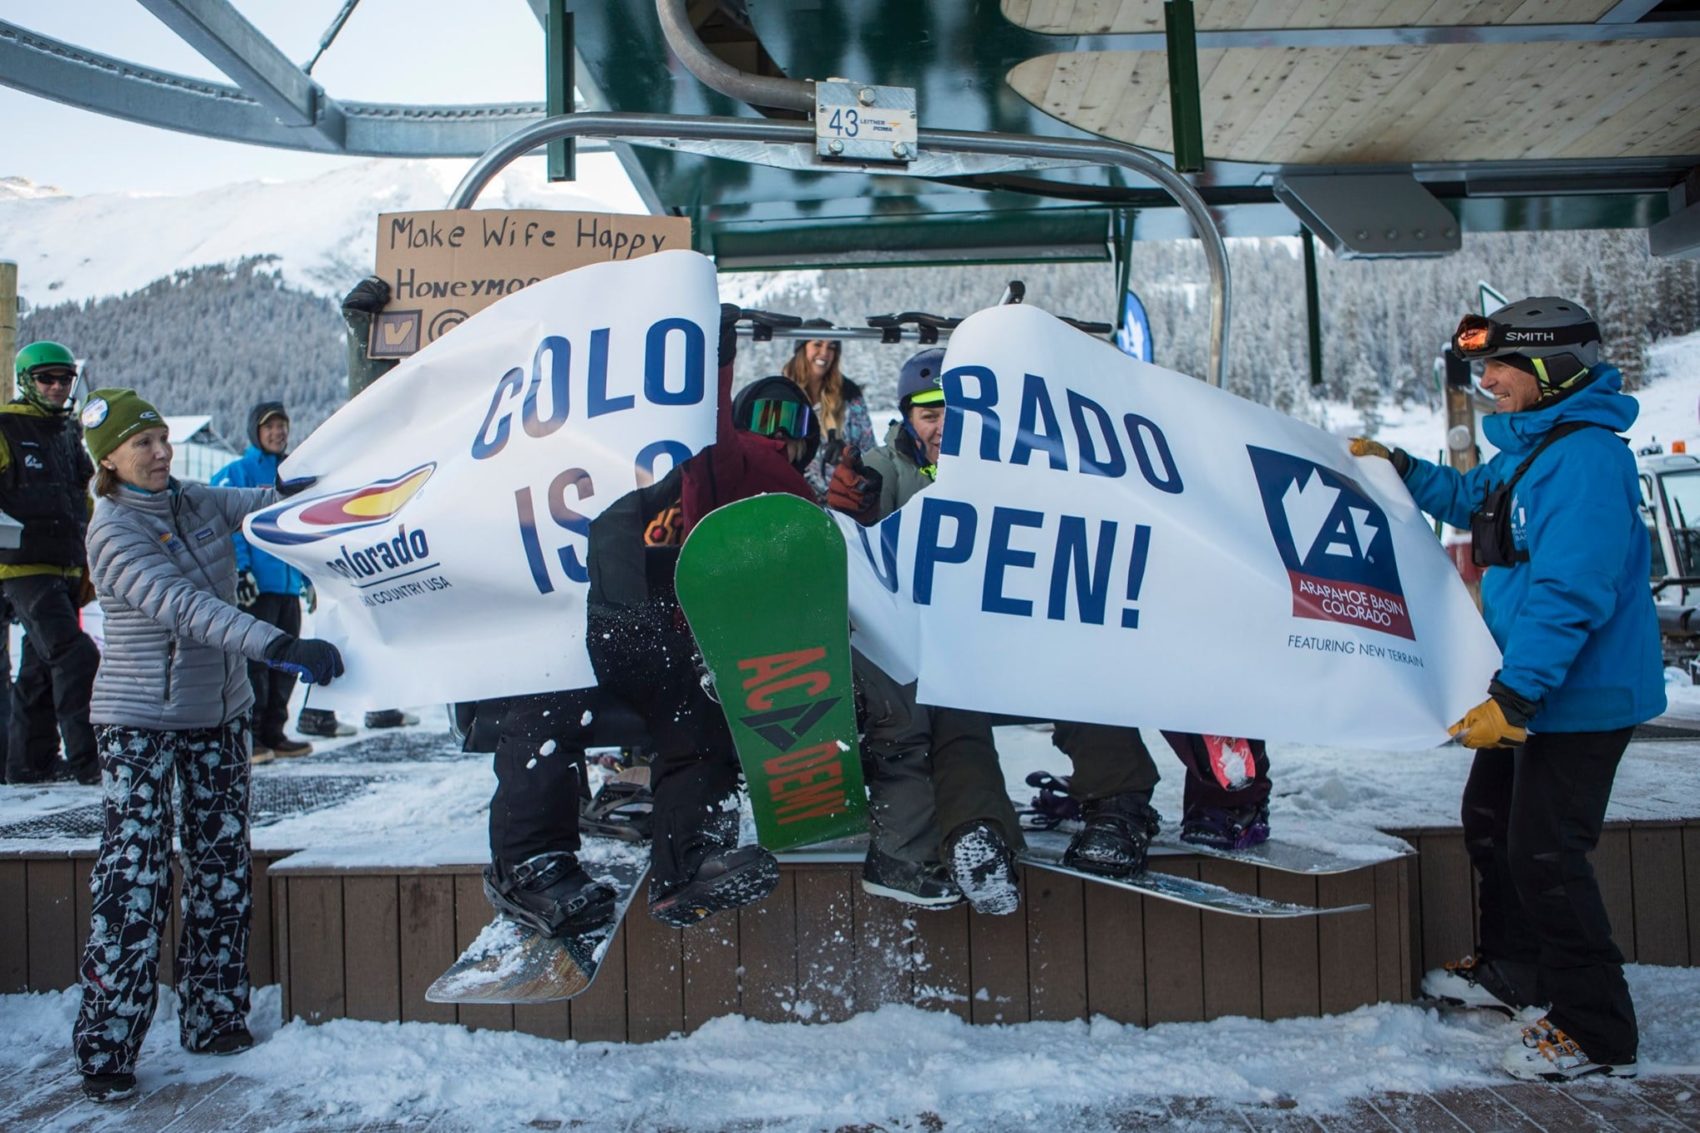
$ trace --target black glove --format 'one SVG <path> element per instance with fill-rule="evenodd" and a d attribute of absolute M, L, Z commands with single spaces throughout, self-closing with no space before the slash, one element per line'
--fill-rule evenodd
<path fill-rule="evenodd" d="M 722 303 L 720 309 L 720 321 L 717 360 L 717 366 L 722 368 L 734 362 L 737 352 L 736 324 L 743 316 L 741 308 L 734 304 Z"/>
<path fill-rule="evenodd" d="M 244 568 L 238 572 L 235 597 L 237 606 L 244 609 L 248 609 L 256 603 L 259 596 L 259 590 L 256 577 L 251 569 Z"/>
<path fill-rule="evenodd" d="M 836 468 L 828 486 L 827 502 L 829 506 L 850 516 L 863 526 L 870 526 L 879 520 L 878 511 L 883 479 L 880 473 L 863 465 L 858 454 L 850 448 Z"/>
<path fill-rule="evenodd" d="M 272 668 L 291 673 L 310 684 L 327 684 L 345 671 L 341 655 L 334 645 L 318 639 L 298 639 L 285 634 L 274 641 L 265 651 L 266 662 Z"/>
<path fill-rule="evenodd" d="M 362 312 L 375 314 L 388 304 L 391 294 L 389 286 L 385 280 L 378 276 L 372 275 L 360 281 L 342 300 L 342 311 L 345 315 L 351 312 Z"/>
<path fill-rule="evenodd" d="M 279 498 L 287 498 L 307 489 L 316 483 L 318 478 L 314 476 L 301 477 L 285 480 L 279 475 L 276 480 L 275 487 Z"/>

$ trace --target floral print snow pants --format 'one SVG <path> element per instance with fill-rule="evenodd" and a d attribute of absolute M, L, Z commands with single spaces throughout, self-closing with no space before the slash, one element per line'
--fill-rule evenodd
<path fill-rule="evenodd" d="M 183 811 L 180 822 L 184 870 L 176 977 L 182 1046 L 196 1052 L 217 1036 L 245 1029 L 250 994 L 247 958 L 252 886 L 248 821 L 250 794 L 248 718 L 244 716 L 214 728 L 174 732 L 97 724 L 96 737 L 104 794 L 105 826 L 100 852 L 90 880 L 93 897 L 90 933 L 80 970 L 82 1001 L 72 1040 L 79 1068 L 83 1074 L 131 1073 L 156 1008 L 161 935 L 168 918 L 173 832 L 173 783 L 180 780 Z"/>

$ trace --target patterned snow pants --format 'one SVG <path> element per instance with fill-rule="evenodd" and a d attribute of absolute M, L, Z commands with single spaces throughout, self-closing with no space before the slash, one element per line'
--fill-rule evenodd
<path fill-rule="evenodd" d="M 181 784 L 180 830 L 184 875 L 176 972 L 182 1046 L 196 1052 L 217 1036 L 245 1029 L 250 995 L 247 955 L 252 891 L 248 821 L 250 786 L 248 719 L 244 716 L 216 728 L 172 732 L 97 724 L 96 738 L 104 792 L 105 831 L 90 883 L 93 897 L 90 933 L 80 970 L 82 1001 L 73 1036 L 75 1057 L 84 1074 L 131 1072 L 156 1008 L 161 935 L 170 911 L 174 779 Z"/>

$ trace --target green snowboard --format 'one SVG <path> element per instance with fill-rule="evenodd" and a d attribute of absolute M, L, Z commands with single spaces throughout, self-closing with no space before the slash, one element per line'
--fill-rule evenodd
<path fill-rule="evenodd" d="M 711 511 L 694 527 L 681 550 L 676 577 L 677 594 L 713 680 L 743 766 L 761 846 L 778 851 L 859 833 L 866 828 L 866 799 L 858 750 L 849 644 L 846 548 L 837 527 L 819 507 L 794 496 L 769 493 Z"/>

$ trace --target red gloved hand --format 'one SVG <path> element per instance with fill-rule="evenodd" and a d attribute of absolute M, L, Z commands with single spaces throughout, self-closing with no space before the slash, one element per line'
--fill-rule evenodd
<path fill-rule="evenodd" d="M 878 521 L 878 506 L 883 479 L 879 473 L 863 466 L 858 455 L 853 449 L 847 449 L 829 482 L 827 502 L 833 508 L 849 515 L 865 527 Z"/>

